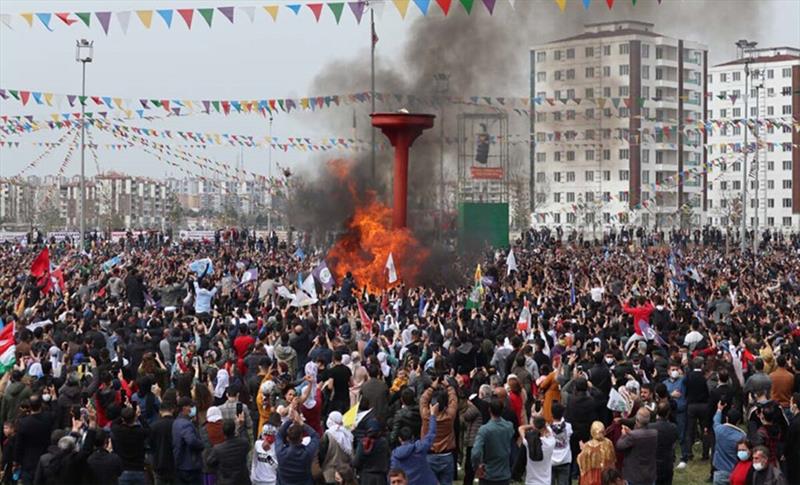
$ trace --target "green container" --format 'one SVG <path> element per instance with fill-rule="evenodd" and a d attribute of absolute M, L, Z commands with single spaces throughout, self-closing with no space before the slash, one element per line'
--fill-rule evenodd
<path fill-rule="evenodd" d="M 458 225 L 458 240 L 460 249 L 471 249 L 483 247 L 487 243 L 493 247 L 509 247 L 509 210 L 508 203 L 481 203 L 463 202 L 459 204 Z"/>

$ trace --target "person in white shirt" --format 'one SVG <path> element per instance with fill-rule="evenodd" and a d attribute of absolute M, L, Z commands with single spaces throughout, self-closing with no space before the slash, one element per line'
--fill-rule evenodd
<path fill-rule="evenodd" d="M 572 457 L 570 445 L 570 440 L 573 433 L 572 425 L 564 419 L 565 408 L 561 403 L 557 402 L 552 406 L 553 421 L 550 427 L 555 441 L 551 464 L 552 472 L 552 485 L 568 485 L 572 482 L 570 478 Z"/>
<path fill-rule="evenodd" d="M 524 443 L 527 462 L 526 466 L 525 485 L 551 485 L 552 469 L 552 460 L 556 442 L 554 434 L 541 415 L 537 415 L 532 418 L 532 425 L 521 425 L 518 431 Z"/>
<path fill-rule="evenodd" d="M 278 429 L 274 426 L 270 424 L 265 424 L 262 429 L 261 439 L 256 441 L 254 447 L 250 475 L 250 479 L 253 485 L 276 485 L 277 481 L 277 474 L 278 462 L 274 448 L 274 444 Z"/>

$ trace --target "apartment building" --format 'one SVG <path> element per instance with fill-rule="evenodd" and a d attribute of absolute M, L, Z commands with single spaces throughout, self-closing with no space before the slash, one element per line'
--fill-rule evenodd
<path fill-rule="evenodd" d="M 533 47 L 530 52 L 531 72 L 530 165 L 533 221 L 535 225 L 559 226 L 592 232 L 628 224 L 664 228 L 702 224 L 704 141 L 698 131 L 685 129 L 687 124 L 705 118 L 707 47 L 701 44 L 656 33 L 654 24 L 635 21 L 616 21 L 586 25 L 583 33 Z"/>
<path fill-rule="evenodd" d="M 794 126 L 800 116 L 800 49 L 785 47 L 751 49 L 741 52 L 738 58 L 709 68 L 708 73 L 709 96 L 708 113 L 708 195 L 705 220 L 710 224 L 738 228 L 741 223 L 742 186 L 746 186 L 745 218 L 748 228 L 777 230 L 787 230 L 800 227 L 800 135 Z M 745 126 L 749 127 L 745 144 Z"/>

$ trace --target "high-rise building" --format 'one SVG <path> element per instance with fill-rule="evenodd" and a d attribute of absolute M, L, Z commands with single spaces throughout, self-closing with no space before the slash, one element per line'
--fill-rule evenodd
<path fill-rule="evenodd" d="M 706 220 L 710 224 L 738 229 L 740 224 L 743 176 L 746 169 L 747 183 L 745 216 L 748 229 L 788 229 L 800 227 L 800 132 L 793 128 L 800 114 L 800 49 L 784 47 L 745 50 L 737 59 L 711 67 L 708 71 L 709 98 L 708 111 L 708 153 L 709 163 Z M 745 145 L 745 125 L 749 126 L 747 145 Z"/>
<path fill-rule="evenodd" d="M 531 158 L 530 163 L 533 222 L 537 225 L 559 226 L 590 232 L 628 224 L 663 228 L 701 224 L 703 189 L 702 167 L 704 160 L 702 138 L 696 130 L 683 130 L 686 126 L 704 118 L 707 48 L 701 44 L 656 33 L 653 24 L 635 21 L 587 24 L 583 33 L 533 47 L 530 52 L 531 72 Z"/>

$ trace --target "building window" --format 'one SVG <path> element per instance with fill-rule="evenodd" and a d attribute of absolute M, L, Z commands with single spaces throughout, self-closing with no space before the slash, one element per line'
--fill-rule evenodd
<path fill-rule="evenodd" d="M 561 52 L 560 50 L 556 50 L 555 52 L 554 50 L 554 59 L 557 60 L 561 60 Z"/>
<path fill-rule="evenodd" d="M 594 68 L 592 67 L 589 67 L 585 68 L 585 77 L 588 78 L 593 78 L 594 76 Z"/>
<path fill-rule="evenodd" d="M 785 78 L 790 78 L 792 73 L 792 68 L 788 67 L 790 68 L 783 68 L 782 71 L 782 77 Z"/>
<path fill-rule="evenodd" d="M 566 202 L 569 203 L 573 203 L 575 200 L 575 196 L 574 192 L 570 192 L 566 193 Z"/>
<path fill-rule="evenodd" d="M 790 198 L 784 198 L 783 201 L 783 208 L 791 208 L 792 206 L 792 199 Z"/>
<path fill-rule="evenodd" d="M 775 200 L 773 199 L 767 199 L 767 207 L 770 208 L 774 208 L 775 204 Z"/>
<path fill-rule="evenodd" d="M 775 186 L 775 181 L 773 180 L 768 180 L 767 183 L 767 189 L 770 190 L 774 190 Z"/>
<path fill-rule="evenodd" d="M 611 76 L 610 66 L 603 66 L 603 77 L 607 78 Z"/>
<path fill-rule="evenodd" d="M 736 191 L 741 190 L 741 182 L 739 181 L 733 181 L 733 190 Z"/>
<path fill-rule="evenodd" d="M 573 151 L 567 151 L 567 161 L 574 161 L 575 159 L 575 152 Z M 568 174 L 569 176 L 569 173 Z"/>
<path fill-rule="evenodd" d="M 537 52 L 536 58 L 537 62 L 542 62 L 546 61 L 546 52 L 540 51 L 541 52 Z"/>
<path fill-rule="evenodd" d="M 536 202 L 540 204 L 542 204 L 546 202 L 546 194 L 544 193 L 536 193 Z"/>
<path fill-rule="evenodd" d="M 619 107 L 619 117 L 622 118 L 626 118 L 629 116 L 629 112 L 628 108 L 621 107 L 620 109 Z"/>
<path fill-rule="evenodd" d="M 536 115 L 536 121 L 539 122 L 545 122 L 547 118 L 547 113 L 539 112 Z"/>
<path fill-rule="evenodd" d="M 773 79 L 774 77 L 774 71 L 773 69 L 769 69 L 766 71 L 767 75 L 767 79 Z"/>
<path fill-rule="evenodd" d="M 644 58 L 649 58 L 649 45 L 647 44 L 642 44 L 641 47 L 641 57 Z"/>
<path fill-rule="evenodd" d="M 791 94 L 791 86 L 786 86 L 781 89 L 781 94 L 784 96 L 790 96 Z"/>
<path fill-rule="evenodd" d="M 576 114 L 574 110 L 567 110 L 566 113 L 566 119 L 569 120 L 575 120 Z M 568 96 L 567 99 L 573 99 Z"/>
<path fill-rule="evenodd" d="M 767 225 L 771 227 L 774 227 L 774 217 L 768 217 L 767 220 Z"/>
<path fill-rule="evenodd" d="M 559 192 L 554 192 L 553 195 L 553 199 L 554 203 L 560 203 L 561 201 L 561 193 Z"/>
<path fill-rule="evenodd" d="M 594 201 L 594 192 L 586 192 L 584 198 L 586 203 L 593 203 Z"/>
<path fill-rule="evenodd" d="M 741 109 L 739 108 L 734 108 L 733 111 L 733 117 L 740 117 L 741 115 Z"/>
<path fill-rule="evenodd" d="M 547 157 L 545 152 L 538 152 L 536 155 L 536 162 L 543 163 L 547 161 Z"/>
<path fill-rule="evenodd" d="M 619 66 L 619 75 L 621 76 L 625 76 L 629 75 L 629 65 L 625 64 Z"/>
<path fill-rule="evenodd" d="M 727 73 L 721 73 L 720 76 L 720 82 L 727 82 Z"/>
<path fill-rule="evenodd" d="M 629 95 L 629 88 L 626 84 L 626 86 L 619 86 L 618 90 L 620 98 L 621 97 L 628 97 Z"/>
<path fill-rule="evenodd" d="M 649 183 L 649 171 L 642 171 L 641 176 L 642 183 L 646 183 L 645 184 Z"/>
<path fill-rule="evenodd" d="M 649 66 L 645 65 L 644 64 L 641 68 L 641 78 L 644 79 L 650 79 L 649 70 Z"/>
<path fill-rule="evenodd" d="M 556 224 L 560 224 L 561 220 L 561 215 L 560 213 L 557 213 L 553 214 L 553 222 Z"/>
<path fill-rule="evenodd" d="M 588 161 L 594 161 L 594 150 L 586 150 L 585 153 L 585 160 Z"/>
<path fill-rule="evenodd" d="M 546 82 L 546 72 L 538 72 L 537 75 L 537 82 Z"/>
<path fill-rule="evenodd" d="M 736 71 L 732 73 L 733 80 L 734 82 L 739 81 L 740 81 L 741 76 L 741 72 L 740 71 Z"/>
<path fill-rule="evenodd" d="M 575 57 L 575 50 L 574 48 L 570 48 L 566 50 L 566 58 L 569 59 L 574 59 Z"/>
<path fill-rule="evenodd" d="M 611 46 L 609 45 L 604 45 L 603 48 L 603 55 L 607 56 L 611 55 Z"/>
<path fill-rule="evenodd" d="M 585 50 L 585 57 L 594 57 L 594 48 L 592 47 L 586 47 Z"/>
<path fill-rule="evenodd" d="M 575 182 L 575 172 L 573 171 L 568 171 L 567 174 L 566 181 L 569 182 Z M 573 157 L 574 159 L 574 154 Z"/>
<path fill-rule="evenodd" d="M 586 129 L 588 130 L 585 130 L 584 138 L 587 140 L 594 140 L 595 136 L 594 135 L 594 130 L 590 129 Z M 587 119 L 591 119 L 593 117 L 587 116 Z M 586 111 L 590 111 L 592 110 L 588 110 Z M 587 115 L 589 114 L 588 112 Z"/>
<path fill-rule="evenodd" d="M 782 166 L 783 170 L 792 170 L 792 163 L 790 160 L 786 160 L 782 162 Z"/>
<path fill-rule="evenodd" d="M 554 172 L 553 175 L 554 182 L 559 183 L 561 182 L 561 172 Z M 558 153 L 557 151 L 556 153 Z"/>
<path fill-rule="evenodd" d="M 792 180 L 790 179 L 786 180 L 783 180 L 783 184 L 782 182 L 783 189 L 791 189 L 792 187 Z"/>
<path fill-rule="evenodd" d="M 567 92 L 567 99 L 575 99 L 575 90 L 573 89 L 568 89 Z"/>
<path fill-rule="evenodd" d="M 571 80 L 575 79 L 575 70 L 573 69 L 568 69 L 566 72 L 566 79 Z"/>
<path fill-rule="evenodd" d="M 709 209 L 713 208 L 713 201 L 714 200 L 710 199 L 708 201 L 708 207 Z"/>
<path fill-rule="evenodd" d="M 545 178 L 546 176 L 544 172 L 537 172 L 536 177 L 536 182 L 541 183 L 545 182 Z"/>
<path fill-rule="evenodd" d="M 559 81 L 562 79 L 562 71 L 555 71 L 554 74 L 554 80 Z"/>
<path fill-rule="evenodd" d="M 620 149 L 619 152 L 619 159 L 620 159 L 624 160 L 629 158 L 629 150 L 627 149 Z"/>
<path fill-rule="evenodd" d="M 770 116 L 774 115 L 774 107 L 772 106 L 768 106 L 767 109 L 767 115 Z"/>
<path fill-rule="evenodd" d="M 570 212 L 566 214 L 566 220 L 568 224 L 575 224 L 576 222 L 576 216 L 575 214 Z"/>
<path fill-rule="evenodd" d="M 585 91 L 585 98 L 591 99 L 594 98 L 594 89 L 592 88 L 586 88 Z"/>
<path fill-rule="evenodd" d="M 663 69 L 660 67 L 656 67 L 655 72 L 655 79 L 658 80 L 662 80 L 663 78 Z"/>
<path fill-rule="evenodd" d="M 792 224 L 792 218 L 790 217 L 783 217 L 782 220 L 783 226 L 790 227 Z"/>
<path fill-rule="evenodd" d="M 628 192 L 626 191 L 620 191 L 618 195 L 619 200 L 622 202 L 628 202 Z"/>
<path fill-rule="evenodd" d="M 588 182 L 593 182 L 594 180 L 594 171 L 585 171 L 585 181 Z"/>
<path fill-rule="evenodd" d="M 604 149 L 603 152 L 603 160 L 610 160 L 611 156 L 610 155 L 610 149 Z"/>
<path fill-rule="evenodd" d="M 627 170 L 619 170 L 619 180 L 622 181 L 628 181 L 629 179 L 629 171 Z"/>
<path fill-rule="evenodd" d="M 769 171 L 773 171 L 775 166 L 773 161 L 768 161 L 767 164 L 767 170 Z"/>
<path fill-rule="evenodd" d="M 611 179 L 611 171 L 609 170 L 604 170 L 603 173 L 603 180 L 606 181 L 610 181 Z"/>
<path fill-rule="evenodd" d="M 782 112 L 783 115 L 791 115 L 792 113 L 792 106 L 790 105 L 783 105 Z"/>
<path fill-rule="evenodd" d="M 560 112 L 554 112 L 552 113 L 553 117 L 553 121 L 558 122 L 560 122 L 562 117 L 562 113 Z M 555 99 L 559 99 L 561 98 L 557 98 Z"/>
<path fill-rule="evenodd" d="M 620 55 L 624 55 L 629 54 L 629 45 L 628 43 L 624 43 L 619 45 L 619 53 Z"/>

